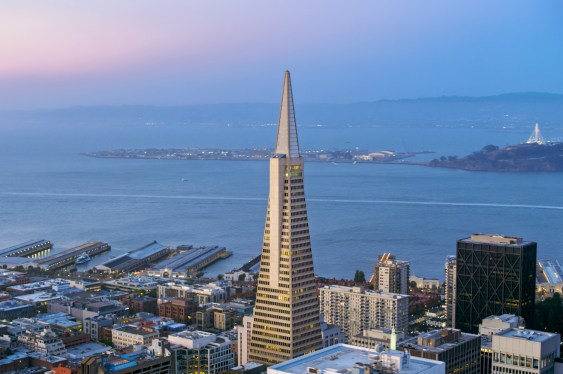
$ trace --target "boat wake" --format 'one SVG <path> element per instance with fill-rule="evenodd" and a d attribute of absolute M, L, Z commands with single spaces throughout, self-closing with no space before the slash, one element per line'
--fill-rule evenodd
<path fill-rule="evenodd" d="M 400 200 L 368 199 L 339 199 L 317 198 L 307 198 L 308 202 L 355 204 L 418 205 L 435 206 L 499 208 L 563 210 L 563 206 L 553 205 L 521 204 L 498 203 L 492 202 L 456 202 L 434 201 Z M 104 194 L 82 193 L 62 193 L 40 192 L 0 192 L 0 195 L 7 196 L 48 197 L 93 198 L 119 198 L 142 199 L 165 199 L 188 200 L 229 201 L 267 201 L 267 198 L 255 197 L 219 196 L 187 195 L 158 195 L 136 194 Z"/>

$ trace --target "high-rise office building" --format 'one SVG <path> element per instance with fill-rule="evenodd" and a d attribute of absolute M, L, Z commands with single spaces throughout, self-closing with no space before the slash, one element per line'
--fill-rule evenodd
<path fill-rule="evenodd" d="M 445 273 L 444 292 L 446 307 L 446 311 L 447 319 L 450 325 L 453 325 L 455 318 L 455 308 L 456 286 L 456 256 L 452 255 L 447 257 L 445 263 Z"/>
<path fill-rule="evenodd" d="M 270 160 L 270 189 L 255 307 L 254 312 L 249 357 L 249 361 L 270 364 L 279 363 L 318 349 L 322 348 L 319 308 L 316 283 L 314 273 L 304 189 L 303 168 L 304 164 L 299 149 L 290 75 L 286 71 L 283 90 L 277 137 L 274 156 Z"/>
<path fill-rule="evenodd" d="M 526 325 L 532 326 L 534 314 L 537 243 L 524 241 L 520 238 L 495 235 L 474 234 L 470 237 L 457 241 L 457 269 L 455 323 L 454 327 L 468 333 L 477 333 L 481 322 L 484 318 L 492 315 L 513 314 L 524 318 Z"/>
<path fill-rule="evenodd" d="M 386 292 L 402 294 L 408 294 L 409 273 L 410 267 L 408 261 L 397 260 L 395 256 L 390 253 L 382 253 L 374 267 L 374 272 L 370 280 L 373 285 L 375 290 L 380 290 Z"/>

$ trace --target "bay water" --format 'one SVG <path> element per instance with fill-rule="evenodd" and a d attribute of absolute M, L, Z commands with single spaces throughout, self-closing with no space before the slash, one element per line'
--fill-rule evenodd
<path fill-rule="evenodd" d="M 222 147 L 227 148 L 272 147 L 275 140 L 275 126 L 128 126 L 106 127 L 9 126 L 0 128 L 0 248 L 36 238 L 50 239 L 57 248 L 67 248 L 92 240 L 108 241 L 112 247 L 111 253 L 94 259 L 89 266 L 156 240 L 165 245 L 225 245 L 234 255 L 209 267 L 206 273 L 213 275 L 239 266 L 260 252 L 265 218 L 268 190 L 268 162 L 100 159 L 83 156 L 82 152 L 121 148 Z M 563 234 L 563 173 L 492 173 L 430 168 L 409 165 L 306 163 L 305 182 L 316 274 L 327 277 L 352 278 L 358 268 L 370 276 L 378 253 L 393 252 L 399 259 L 411 261 L 411 274 L 442 279 L 445 256 L 455 253 L 455 241 L 477 232 L 522 236 L 526 240 L 538 241 L 538 257 L 561 259 Z M 357 147 L 373 151 L 387 149 L 402 151 L 432 150 L 437 153 L 423 156 L 432 158 L 444 155 L 466 155 L 488 144 L 503 146 L 524 141 L 531 129 L 451 127 L 397 128 L 390 125 L 375 127 L 339 127 L 303 126 L 299 128 L 301 149 L 340 149 Z"/>

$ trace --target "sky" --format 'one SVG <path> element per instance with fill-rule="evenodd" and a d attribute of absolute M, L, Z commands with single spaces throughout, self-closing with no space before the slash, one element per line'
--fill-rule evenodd
<path fill-rule="evenodd" d="M 542 92 L 563 93 L 563 2 L 535 0 L 526 1 L 434 0 L 417 1 L 375 0 L 364 1 L 302 0 L 267 1 L 105 0 L 3 0 L 0 4 L 0 109 L 54 108 L 81 105 L 181 105 L 279 101 L 284 70 L 291 70 L 295 100 L 301 103 L 338 103 L 451 95 L 483 96 L 512 92 Z"/>

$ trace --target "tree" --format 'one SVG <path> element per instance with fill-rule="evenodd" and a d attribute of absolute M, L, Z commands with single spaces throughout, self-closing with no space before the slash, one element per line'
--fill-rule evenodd
<path fill-rule="evenodd" d="M 246 273 L 243 273 L 238 276 L 238 281 L 243 282 L 245 281 L 246 277 Z"/>
<path fill-rule="evenodd" d="M 366 281 L 365 274 L 364 272 L 360 270 L 356 270 L 354 278 L 354 282 L 363 283 L 367 282 Z"/>
<path fill-rule="evenodd" d="M 223 280 L 224 279 L 224 275 L 222 274 L 218 274 L 217 279 L 219 280 Z"/>

